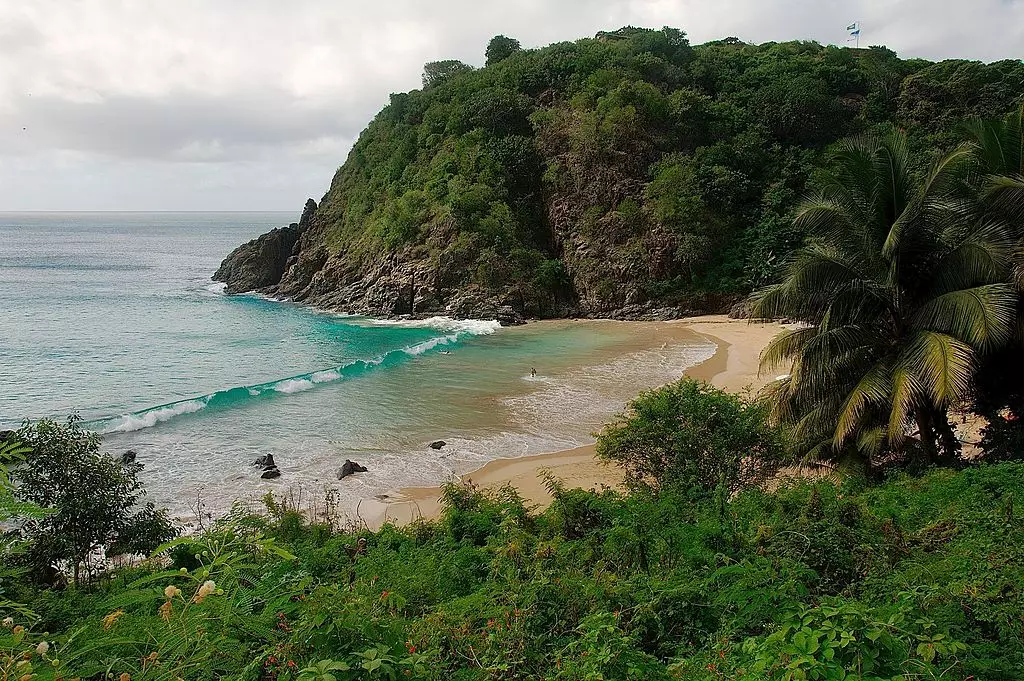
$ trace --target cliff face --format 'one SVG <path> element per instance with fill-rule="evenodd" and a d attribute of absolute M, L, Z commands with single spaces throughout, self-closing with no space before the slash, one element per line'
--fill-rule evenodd
<path fill-rule="evenodd" d="M 288 261 L 296 250 L 299 236 L 298 226 L 294 224 L 286 227 L 277 228 L 235 249 L 223 262 L 212 278 L 216 281 L 226 282 L 227 293 L 240 293 L 272 287 L 280 282 Z"/>
<path fill-rule="evenodd" d="M 951 130 L 966 117 L 1000 115 L 1024 95 L 1024 67 L 1018 62 L 995 63 L 902 61 L 886 49 L 850 50 L 805 43 L 749 45 L 730 39 L 692 48 L 681 31 L 625 29 L 594 38 L 511 54 L 485 68 L 429 68 L 424 90 L 395 95 L 361 135 L 318 206 L 311 198 L 298 223 L 269 233 L 232 252 L 216 275 L 232 293 L 254 290 L 324 308 L 375 316 L 443 314 L 468 317 L 578 316 L 671 317 L 693 312 L 724 311 L 747 291 L 772 279 L 789 251 L 802 240 L 788 218 L 824 148 L 844 136 L 888 125 L 914 125 L 921 158 L 952 139 Z M 965 96 L 963 75 L 988 83 L 983 98 Z"/>

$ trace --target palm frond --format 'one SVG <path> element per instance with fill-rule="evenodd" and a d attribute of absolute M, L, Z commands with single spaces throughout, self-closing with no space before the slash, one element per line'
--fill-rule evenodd
<path fill-rule="evenodd" d="M 933 271 L 932 283 L 929 289 L 932 296 L 994 282 L 1005 281 L 1012 263 L 1013 238 L 1004 225 L 994 222 L 988 222 L 976 227 L 968 235 L 957 241 L 953 248 L 944 254 L 935 265 Z"/>
<path fill-rule="evenodd" d="M 924 391 L 920 381 L 910 368 L 905 363 L 897 363 L 893 370 L 892 379 L 893 390 L 890 399 L 890 409 L 886 434 L 887 439 L 892 445 L 897 445 L 904 439 L 906 427 L 914 409 Z"/>
<path fill-rule="evenodd" d="M 943 408 L 968 395 L 974 370 L 975 352 L 969 344 L 950 335 L 934 331 L 927 330 L 916 332 L 906 348 L 899 363 L 907 367 L 913 375 L 917 378 L 934 405 Z"/>
<path fill-rule="evenodd" d="M 925 303 L 912 314 L 911 321 L 915 328 L 933 331 L 948 335 L 982 350 L 990 349 L 1009 340 L 1013 334 L 1018 296 L 1015 288 L 1010 284 L 999 283 L 950 292 L 933 298 Z"/>
<path fill-rule="evenodd" d="M 776 335 L 761 353 L 759 370 L 763 372 L 774 370 L 788 362 L 791 362 L 793 357 L 800 353 L 803 347 L 815 337 L 817 330 L 813 326 L 786 330 Z"/>
<path fill-rule="evenodd" d="M 849 436 L 856 431 L 865 412 L 872 405 L 879 406 L 887 403 L 892 389 L 891 367 L 886 363 L 878 363 L 860 379 L 856 386 L 847 396 L 837 418 L 834 439 L 834 443 L 837 448 L 842 446 Z"/>
<path fill-rule="evenodd" d="M 989 200 L 996 211 L 1019 223 L 1024 217 L 1024 175 L 990 175 L 987 179 L 987 184 L 984 195 Z"/>

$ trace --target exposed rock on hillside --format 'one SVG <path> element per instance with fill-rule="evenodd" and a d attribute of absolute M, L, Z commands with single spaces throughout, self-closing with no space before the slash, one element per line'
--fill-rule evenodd
<path fill-rule="evenodd" d="M 827 146 L 846 136 L 915 122 L 920 159 L 956 141 L 955 131 L 966 118 L 1002 115 L 1024 96 L 1024 63 L 904 60 L 882 47 L 854 50 L 805 42 L 747 44 L 733 38 L 691 47 L 683 31 L 627 28 L 536 50 L 510 50 L 481 70 L 465 66 L 425 80 L 424 89 L 395 95 L 360 136 L 319 205 L 310 198 L 297 224 L 271 232 L 233 251 L 216 275 L 230 294 L 252 290 L 332 310 L 376 316 L 423 315 L 488 318 L 512 324 L 526 317 L 594 316 L 624 318 L 665 318 L 689 313 L 726 312 L 750 290 L 773 280 L 801 238 L 790 217 Z M 972 95 L 972 82 L 985 83 L 984 96 Z"/>
<path fill-rule="evenodd" d="M 227 283 L 226 290 L 229 293 L 240 293 L 258 290 L 277 284 L 280 280 L 298 242 L 299 230 L 297 223 L 285 227 L 277 228 L 237 248 L 226 258 L 213 276 L 213 280 Z"/>

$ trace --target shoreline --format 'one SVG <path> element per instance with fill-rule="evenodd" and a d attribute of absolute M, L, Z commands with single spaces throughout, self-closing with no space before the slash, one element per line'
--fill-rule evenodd
<path fill-rule="evenodd" d="M 545 486 L 541 474 L 546 471 L 570 488 L 601 489 L 622 489 L 622 475 L 619 470 L 596 460 L 595 442 L 575 448 L 523 457 L 495 459 L 477 469 L 452 478 L 487 489 L 511 485 L 530 507 L 545 508 L 552 499 Z M 769 378 L 758 374 L 760 353 L 769 341 L 786 327 L 777 323 L 751 323 L 746 320 L 729 319 L 726 315 L 707 315 L 663 322 L 667 324 L 684 326 L 717 345 L 714 354 L 709 358 L 685 370 L 682 375 L 705 381 L 728 392 L 753 393 L 769 382 Z M 387 494 L 385 499 L 367 499 L 362 502 L 359 520 L 374 530 L 387 523 L 403 525 L 421 518 L 429 520 L 438 517 L 441 511 L 441 486 L 406 487 Z"/>

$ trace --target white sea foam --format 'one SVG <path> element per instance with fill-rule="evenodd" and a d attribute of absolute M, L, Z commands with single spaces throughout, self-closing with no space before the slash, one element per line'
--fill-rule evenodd
<path fill-rule="evenodd" d="M 441 345 L 446 345 L 458 340 L 458 336 L 455 334 L 432 338 L 409 347 L 403 348 L 404 353 L 415 356 L 422 354 L 431 350 Z"/>
<path fill-rule="evenodd" d="M 135 414 L 130 414 L 122 416 L 111 425 L 101 432 L 105 433 L 130 432 L 151 427 L 159 423 L 167 421 L 179 415 L 198 412 L 207 406 L 207 398 L 196 399 L 180 402 Z"/>
<path fill-rule="evenodd" d="M 314 388 L 314 383 L 312 380 L 303 378 L 293 378 L 280 381 L 270 386 L 270 389 L 277 392 L 289 394 L 305 391 Z"/>
<path fill-rule="evenodd" d="M 384 319 L 368 319 L 367 323 L 374 326 L 387 326 L 413 328 L 429 328 L 445 332 L 466 333 L 473 335 L 490 335 L 501 329 L 501 324 L 495 320 L 459 320 L 441 316 L 437 316 L 424 319 L 394 320 Z"/>
<path fill-rule="evenodd" d="M 329 382 L 338 380 L 342 377 L 341 372 L 335 369 L 316 372 L 311 375 L 310 380 L 316 384 Z"/>
<path fill-rule="evenodd" d="M 227 284 L 224 282 L 214 282 L 204 287 L 206 291 L 217 294 L 224 294 Z"/>

